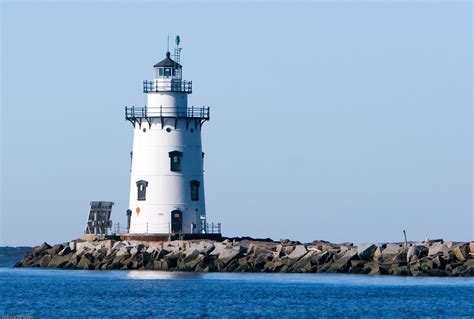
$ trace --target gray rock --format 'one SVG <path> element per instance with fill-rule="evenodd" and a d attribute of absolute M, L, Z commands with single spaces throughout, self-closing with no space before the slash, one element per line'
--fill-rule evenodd
<path fill-rule="evenodd" d="M 282 251 L 283 254 L 287 256 L 289 256 L 293 251 L 294 249 L 295 251 L 295 246 L 283 246 Z"/>
<path fill-rule="evenodd" d="M 373 256 L 374 260 L 375 259 L 382 257 L 383 257 L 382 254 L 382 249 L 384 249 L 379 246 L 377 246 L 377 248 L 374 253 Z"/>
<path fill-rule="evenodd" d="M 128 243 L 125 243 L 121 241 L 118 241 L 114 243 L 112 247 L 112 250 L 120 250 L 120 248 L 127 246 L 128 246 Z"/>
<path fill-rule="evenodd" d="M 51 256 L 50 255 L 46 255 L 42 257 L 38 265 L 40 267 L 48 267 L 49 264 L 51 260 Z"/>
<path fill-rule="evenodd" d="M 64 256 L 54 255 L 51 260 L 48 264 L 48 267 L 53 268 L 61 268 L 66 265 L 69 261 L 69 260 L 68 256 Z"/>
<path fill-rule="evenodd" d="M 43 242 L 40 246 L 34 247 L 30 253 L 33 256 L 37 256 L 44 255 L 48 249 L 53 248 L 45 242 Z"/>
<path fill-rule="evenodd" d="M 307 251 L 306 247 L 303 245 L 297 245 L 293 251 L 288 255 L 288 258 L 296 260 L 298 260 L 305 255 L 306 255 Z"/>
<path fill-rule="evenodd" d="M 454 254 L 457 260 L 462 261 L 460 262 L 466 261 L 469 255 L 469 249 L 467 245 L 458 245 L 454 250 Z"/>
<path fill-rule="evenodd" d="M 185 256 L 182 261 L 186 264 L 192 261 L 198 257 L 200 255 L 198 250 L 196 249 L 195 249 L 191 251 L 189 250 L 184 253 Z"/>
<path fill-rule="evenodd" d="M 437 255 L 437 256 L 433 258 L 433 264 L 437 269 L 441 269 L 444 270 L 446 266 L 447 262 L 445 258 L 443 256 Z"/>
<path fill-rule="evenodd" d="M 324 251 L 312 257 L 311 258 L 311 263 L 314 265 L 321 265 L 325 263 L 332 257 L 332 253 L 328 251 Z"/>
<path fill-rule="evenodd" d="M 63 256 L 71 253 L 73 251 L 71 250 L 69 245 L 65 246 L 58 254 L 58 255 Z"/>
<path fill-rule="evenodd" d="M 222 251 L 227 248 L 227 245 L 223 243 L 217 242 L 215 243 L 214 244 L 214 248 L 210 253 L 211 256 L 218 256 L 221 252 Z"/>
<path fill-rule="evenodd" d="M 129 250 L 129 248 L 125 246 L 123 246 L 117 251 L 116 255 L 117 257 L 124 256 L 128 256 L 130 255 Z"/>
<path fill-rule="evenodd" d="M 397 263 L 406 263 L 408 258 L 407 257 L 407 251 L 405 250 L 400 250 L 399 253 L 394 256 L 393 257 L 393 261 Z"/>
<path fill-rule="evenodd" d="M 282 255 L 282 250 L 283 246 L 280 244 L 278 244 L 275 249 L 274 254 L 273 252 L 274 257 L 281 257 Z"/>
<path fill-rule="evenodd" d="M 201 254 L 198 254 L 195 259 L 190 260 L 187 262 L 185 262 L 185 264 L 188 268 L 193 269 L 199 264 L 204 261 L 205 256 Z"/>
<path fill-rule="evenodd" d="M 390 268 L 389 273 L 389 274 L 399 276 L 406 276 L 410 275 L 410 272 L 407 266 L 396 266 L 398 267 L 394 267 Z"/>
<path fill-rule="evenodd" d="M 91 270 L 95 268 L 95 267 L 93 263 L 89 254 L 86 254 L 82 256 L 77 266 L 78 269 Z"/>
<path fill-rule="evenodd" d="M 264 266 L 264 270 L 270 272 L 279 271 L 279 270 L 283 265 L 283 264 L 280 259 L 275 259 L 272 261 L 267 262 Z"/>
<path fill-rule="evenodd" d="M 147 247 L 147 249 L 145 251 L 150 254 L 152 254 L 157 251 L 160 250 L 155 247 L 151 246 L 149 247 Z"/>
<path fill-rule="evenodd" d="M 374 244 L 362 244 L 357 247 L 358 253 L 359 258 L 363 260 L 372 260 L 372 259 L 377 248 L 378 247 Z"/>
<path fill-rule="evenodd" d="M 407 262 L 411 262 L 410 261 L 412 258 L 412 256 L 416 256 L 419 259 L 424 257 L 428 255 L 429 250 L 427 247 L 419 245 L 414 245 L 409 248 L 407 254 Z"/>
<path fill-rule="evenodd" d="M 382 275 L 387 274 L 389 273 L 387 269 L 383 266 L 379 264 L 374 262 L 370 262 L 369 265 L 370 270 L 369 275 Z"/>
<path fill-rule="evenodd" d="M 225 265 L 238 256 L 240 256 L 239 255 L 241 251 L 241 247 L 239 246 L 235 246 L 231 248 L 226 248 L 220 251 L 218 258 L 218 260 L 222 262 Z"/>
<path fill-rule="evenodd" d="M 75 251 L 76 249 L 76 243 L 75 241 L 71 241 L 70 243 L 69 241 L 69 247 L 71 251 Z"/>
<path fill-rule="evenodd" d="M 403 249 L 403 245 L 399 244 L 387 244 L 385 248 L 382 249 L 382 256 L 392 255 L 396 255 L 397 254 Z"/>
<path fill-rule="evenodd" d="M 163 256 L 165 256 L 170 253 L 170 252 L 164 249 L 159 249 L 159 250 L 152 253 L 152 258 L 156 260 L 160 260 L 161 259 L 165 257 Z"/>
<path fill-rule="evenodd" d="M 190 245 L 190 250 L 196 250 L 201 254 L 207 255 L 214 249 L 214 245 L 212 242 L 206 241 L 200 241 L 196 243 L 194 242 L 193 241 Z"/>
<path fill-rule="evenodd" d="M 343 253 L 343 255 L 338 258 L 334 263 L 329 266 L 328 272 L 346 272 L 352 264 L 350 262 L 354 259 L 358 258 L 358 253 L 357 249 L 350 249 Z"/>
<path fill-rule="evenodd" d="M 449 249 L 445 243 L 441 242 L 434 242 L 436 243 L 432 243 L 428 248 L 429 249 L 428 254 L 429 256 L 435 255 L 439 253 L 444 253 L 444 252 L 449 250 Z"/>

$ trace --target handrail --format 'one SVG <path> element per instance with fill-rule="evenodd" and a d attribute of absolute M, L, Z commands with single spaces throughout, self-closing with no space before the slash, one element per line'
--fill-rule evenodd
<path fill-rule="evenodd" d="M 186 118 L 193 118 L 198 119 L 209 120 L 210 116 L 210 107 L 183 107 L 179 108 L 165 107 L 137 107 L 133 106 L 131 107 L 125 107 L 125 114 L 126 120 L 130 120 L 140 118 L 163 118 L 167 117 Z"/>
<path fill-rule="evenodd" d="M 166 92 L 175 92 L 192 93 L 192 81 L 178 80 L 172 80 L 164 82 L 156 81 L 143 81 L 143 93 Z"/>
<path fill-rule="evenodd" d="M 144 223 L 134 223 L 134 228 L 137 229 L 137 228 L 143 231 L 143 233 L 162 233 L 175 234 L 170 232 L 170 223 L 158 223 L 160 224 L 154 223 L 146 222 Z M 205 233 L 210 234 L 221 234 L 221 223 L 205 223 Z M 119 223 L 115 223 L 113 228 L 113 232 L 117 234 L 124 234 L 129 233 L 129 229 L 125 227 Z M 190 230 L 190 226 L 182 225 L 184 230 Z"/>

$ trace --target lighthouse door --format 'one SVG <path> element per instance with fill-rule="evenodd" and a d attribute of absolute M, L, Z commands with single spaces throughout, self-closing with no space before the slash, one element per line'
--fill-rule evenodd
<path fill-rule="evenodd" d="M 175 210 L 171 212 L 171 233 L 181 233 L 182 231 L 182 212 L 178 210 Z"/>

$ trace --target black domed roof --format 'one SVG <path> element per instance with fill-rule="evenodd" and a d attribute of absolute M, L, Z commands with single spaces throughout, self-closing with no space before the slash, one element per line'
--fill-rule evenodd
<path fill-rule="evenodd" d="M 154 65 L 154 67 L 170 67 L 179 68 L 183 67 L 181 65 L 170 58 L 170 52 L 166 52 L 166 58 L 159 62 Z"/>

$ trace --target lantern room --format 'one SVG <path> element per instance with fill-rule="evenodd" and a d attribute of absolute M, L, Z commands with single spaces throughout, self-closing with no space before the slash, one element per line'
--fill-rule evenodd
<path fill-rule="evenodd" d="M 170 54 L 169 50 L 166 54 L 166 58 L 159 62 L 154 65 L 154 73 L 155 71 L 154 78 L 157 79 L 173 79 L 180 80 L 182 73 L 182 66 L 178 63 L 170 58 Z"/>

